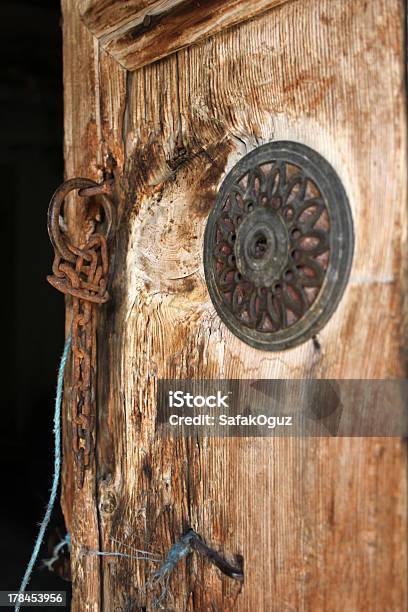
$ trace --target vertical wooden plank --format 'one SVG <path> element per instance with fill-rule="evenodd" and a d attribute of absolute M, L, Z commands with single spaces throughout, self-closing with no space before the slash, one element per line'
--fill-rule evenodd
<path fill-rule="evenodd" d="M 398 0 L 294 2 L 132 74 L 128 91 L 126 123 L 128 201 L 129 211 L 125 252 L 120 255 L 120 298 L 110 320 L 111 352 L 106 361 L 118 364 L 111 374 L 111 424 L 116 452 L 108 498 L 112 499 L 105 533 L 135 546 L 165 552 L 187 526 L 192 526 L 225 555 L 239 553 L 244 556 L 246 576 L 243 592 L 196 556 L 177 569 L 171 588 L 174 609 L 312 610 L 404 610 L 406 605 L 406 457 L 404 443 L 393 439 L 285 440 L 280 439 L 164 440 L 154 436 L 156 379 L 162 378 L 260 377 L 271 378 L 381 378 L 404 376 L 401 258 L 405 252 L 405 119 L 403 101 L 402 5 Z M 343 181 L 352 203 L 357 243 L 351 279 L 339 309 L 319 337 L 321 351 L 310 342 L 285 353 L 270 355 L 248 348 L 226 330 L 216 316 L 208 298 L 202 271 L 202 238 L 206 219 L 223 176 L 243 152 L 272 139 L 296 139 L 318 150 L 332 163 Z M 125 599 L 131 607 L 147 605 L 142 589 L 150 574 L 144 565 L 122 560 L 104 569 L 111 607 Z M 123 575 L 133 579 L 123 588 Z"/>
<path fill-rule="evenodd" d="M 65 173 L 67 178 L 82 176 L 101 181 L 108 158 L 113 160 L 115 171 L 120 173 L 123 168 L 122 125 L 125 94 L 125 71 L 104 52 L 100 52 L 98 43 L 81 21 L 74 0 L 62 0 L 64 54 L 64 143 Z M 80 491 L 74 486 L 71 428 L 70 383 L 68 379 L 64 412 L 64 457 L 62 506 L 72 544 L 71 559 L 73 582 L 72 610 L 100 611 L 103 607 L 100 558 L 91 553 L 100 549 L 97 482 L 97 463 L 87 470 L 84 486 Z M 67 200 L 66 215 L 70 235 L 78 240 L 85 215 L 85 199 L 72 194 Z M 67 303 L 67 332 L 71 321 L 70 299 Z"/>
<path fill-rule="evenodd" d="M 79 20 L 70 0 L 62 0 L 64 50 L 63 54 L 64 74 L 64 151 L 66 176 L 70 178 L 77 176 L 98 177 L 97 154 L 99 147 L 98 137 L 96 88 L 94 66 L 94 42 L 92 36 Z M 66 383 L 66 388 L 64 412 L 64 445 L 63 496 L 62 503 L 68 530 L 72 540 L 71 567 L 73 586 L 72 610 L 80 610 L 82 601 L 84 610 L 95 611 L 100 609 L 99 559 L 95 557 L 83 557 L 82 550 L 97 550 L 99 545 L 99 533 L 96 503 L 95 476 L 95 466 L 88 472 L 84 488 L 80 491 L 75 488 L 73 475 L 71 426 L 71 410 L 70 385 Z M 67 202 L 66 216 L 70 233 L 78 240 L 85 215 L 84 203 L 73 195 Z M 67 326 L 70 326 L 70 301 L 67 300 Z"/>

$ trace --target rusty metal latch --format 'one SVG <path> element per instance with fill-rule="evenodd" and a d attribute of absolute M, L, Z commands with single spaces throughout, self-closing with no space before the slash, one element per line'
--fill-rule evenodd
<path fill-rule="evenodd" d="M 109 197 L 113 190 L 113 180 L 108 180 L 99 184 L 91 180 L 82 178 L 74 178 L 63 183 L 55 192 L 51 199 L 48 211 L 48 231 L 55 253 L 52 270 L 53 274 L 47 277 L 49 283 L 64 294 L 72 296 L 72 309 L 73 313 L 72 330 L 73 371 L 72 376 L 74 391 L 72 401 L 73 448 L 76 466 L 76 480 L 79 487 L 83 486 L 85 470 L 91 465 L 95 444 L 94 434 L 95 426 L 96 329 L 96 305 L 106 303 L 110 298 L 107 288 L 107 281 L 109 269 L 108 242 L 114 223 L 114 208 Z M 99 197 L 87 220 L 82 244 L 76 245 L 72 243 L 67 232 L 62 229 L 65 225 L 62 212 L 63 203 L 67 195 L 76 189 L 81 197 Z"/>

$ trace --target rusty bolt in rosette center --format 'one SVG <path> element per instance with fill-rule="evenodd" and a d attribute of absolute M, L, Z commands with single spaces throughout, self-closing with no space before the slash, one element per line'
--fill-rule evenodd
<path fill-rule="evenodd" d="M 220 317 L 233 333 L 249 345 L 265 350 L 281 350 L 295 346 L 314 336 L 325 324 L 333 313 L 345 288 L 351 267 L 354 240 L 351 214 L 348 200 L 340 180 L 328 162 L 309 147 L 294 142 L 274 142 L 257 148 L 239 161 L 224 180 L 207 223 L 204 248 L 204 268 L 210 296 Z"/>

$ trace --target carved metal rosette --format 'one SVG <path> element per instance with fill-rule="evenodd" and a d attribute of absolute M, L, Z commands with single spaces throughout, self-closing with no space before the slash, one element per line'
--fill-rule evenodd
<path fill-rule="evenodd" d="M 290 142 L 276 142 L 259 147 L 241 159 L 224 180 L 209 218 L 205 235 L 204 264 L 207 283 L 212 300 L 220 316 L 233 333 L 250 345 L 267 350 L 280 350 L 294 346 L 313 336 L 327 321 L 335 309 L 346 285 L 351 265 L 353 249 L 353 234 L 351 214 L 346 194 L 339 179 L 328 162 L 317 153 L 306 146 Z"/>

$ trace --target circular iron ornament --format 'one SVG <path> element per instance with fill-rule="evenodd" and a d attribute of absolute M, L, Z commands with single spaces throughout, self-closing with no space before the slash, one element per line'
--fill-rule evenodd
<path fill-rule="evenodd" d="M 295 142 L 279 141 L 261 146 L 242 158 L 232 169 L 224 180 L 207 223 L 204 241 L 204 268 L 208 289 L 213 303 L 221 319 L 234 334 L 249 345 L 259 349 L 277 351 L 293 347 L 313 337 L 327 322 L 335 310 L 347 284 L 352 261 L 354 241 L 351 212 L 346 193 L 334 169 L 320 154 L 306 146 Z"/>

